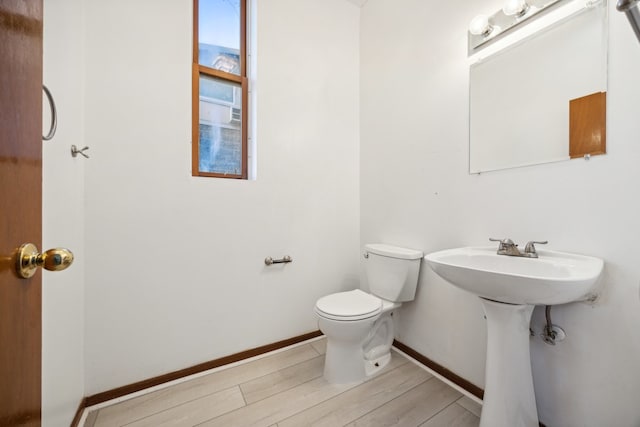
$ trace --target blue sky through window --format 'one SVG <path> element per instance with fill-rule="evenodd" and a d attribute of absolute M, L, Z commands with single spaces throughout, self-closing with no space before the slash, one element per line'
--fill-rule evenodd
<path fill-rule="evenodd" d="M 199 0 L 199 42 L 205 44 L 221 46 L 233 49 L 239 51 L 240 47 L 240 0 Z"/>

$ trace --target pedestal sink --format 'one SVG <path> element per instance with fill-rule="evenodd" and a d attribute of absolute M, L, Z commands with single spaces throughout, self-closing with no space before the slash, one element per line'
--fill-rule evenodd
<path fill-rule="evenodd" d="M 514 257 L 496 254 L 496 247 L 468 247 L 435 252 L 425 256 L 426 261 L 437 274 L 454 285 L 480 297 L 487 319 L 487 352 L 485 378 L 485 389 L 480 427 L 539 427 L 529 352 L 529 326 L 532 313 L 535 305 L 553 305 L 585 300 L 594 297 L 598 280 L 603 268 L 603 261 L 597 258 L 553 251 L 538 251 L 538 258 Z"/>

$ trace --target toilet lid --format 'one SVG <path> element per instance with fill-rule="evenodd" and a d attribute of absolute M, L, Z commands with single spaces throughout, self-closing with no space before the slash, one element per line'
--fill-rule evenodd
<path fill-rule="evenodd" d="M 332 319 L 343 320 L 358 320 L 373 317 L 382 311 L 382 300 L 374 296 L 357 289 L 352 291 L 336 293 L 321 298 L 316 302 L 316 307 L 318 314 Z"/>

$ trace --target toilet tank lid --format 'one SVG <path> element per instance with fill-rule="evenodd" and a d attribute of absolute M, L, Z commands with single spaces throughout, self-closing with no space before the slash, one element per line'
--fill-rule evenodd
<path fill-rule="evenodd" d="M 371 253 L 378 255 L 395 258 L 413 260 L 422 258 L 424 255 L 422 251 L 394 246 L 386 244 L 376 243 L 374 244 L 369 244 L 365 245 L 366 252 Z"/>

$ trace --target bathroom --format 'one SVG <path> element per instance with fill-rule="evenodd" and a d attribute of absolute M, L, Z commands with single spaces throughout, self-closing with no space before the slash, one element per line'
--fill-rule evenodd
<path fill-rule="evenodd" d="M 567 340 L 553 347 L 532 338 L 531 354 L 540 421 L 549 426 L 640 426 L 640 365 L 640 265 L 636 259 L 640 206 L 633 187 L 640 177 L 636 162 L 640 157 L 640 125 L 634 108 L 640 95 L 640 47 L 624 15 L 609 1 L 607 116 L 607 155 L 469 175 L 469 61 L 467 57 L 467 28 L 474 15 L 500 10 L 503 1 L 345 0 L 252 0 L 252 95 L 255 177 L 252 181 L 191 177 L 191 78 L 192 0 L 44 1 L 44 82 L 55 95 L 59 112 L 57 137 L 43 144 L 43 247 L 69 246 L 77 260 L 65 273 L 43 275 L 43 426 L 69 425 L 83 397 L 317 330 L 313 307 L 320 296 L 359 287 L 363 245 L 380 241 L 429 253 L 453 247 L 487 245 L 489 237 L 510 237 L 516 241 L 549 240 L 548 249 L 592 255 L 605 260 L 602 294 L 596 304 L 575 303 L 553 308 L 553 320 L 567 332 Z M 486 328 L 483 310 L 477 298 L 448 284 L 423 264 L 415 300 L 403 306 L 396 320 L 396 339 L 479 387 L 484 386 Z M 263 259 L 288 254 L 295 261 L 281 268 L 266 268 Z M 69 146 L 88 147 L 89 159 L 69 156 Z M 540 331 L 544 322 L 544 310 L 535 309 L 531 328 Z"/>

